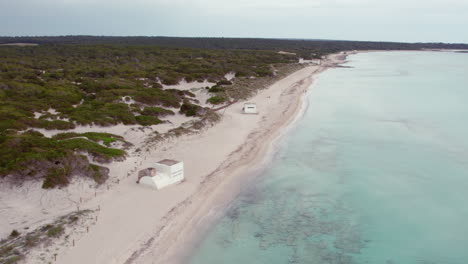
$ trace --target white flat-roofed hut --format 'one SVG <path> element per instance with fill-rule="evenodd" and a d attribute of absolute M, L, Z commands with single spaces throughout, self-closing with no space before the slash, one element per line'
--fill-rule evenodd
<path fill-rule="evenodd" d="M 184 178 L 184 165 L 182 161 L 178 161 L 169 159 L 164 159 L 159 161 L 154 164 L 154 168 L 148 168 L 139 172 L 138 178 L 137 182 L 146 185 L 150 186 L 157 189 L 161 189 L 167 186 L 177 183 L 181 182 Z"/>
<path fill-rule="evenodd" d="M 254 103 L 245 103 L 242 109 L 243 113 L 246 114 L 258 114 L 257 107 L 258 106 Z"/>

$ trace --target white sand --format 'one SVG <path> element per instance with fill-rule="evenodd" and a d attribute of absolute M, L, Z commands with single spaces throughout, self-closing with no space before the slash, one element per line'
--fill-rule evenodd
<path fill-rule="evenodd" d="M 230 72 L 226 74 L 224 75 L 226 76 L 224 76 L 226 80 L 230 81 L 234 79 L 236 75 L 236 73 L 234 72 Z"/>
<path fill-rule="evenodd" d="M 278 54 L 289 55 L 296 55 L 296 53 L 289 52 L 283 51 L 279 51 Z"/>
<path fill-rule="evenodd" d="M 41 188 L 42 181 L 38 182 L 29 181 L 20 186 L 11 186 L 3 180 L 0 183 L 0 216 L 0 236 L 4 239 L 14 228 L 22 233 L 26 232 L 26 228 L 33 230 L 38 227 L 47 224 L 57 217 L 78 209 L 80 205 L 80 198 L 83 200 L 87 194 L 89 197 L 100 196 L 107 187 L 103 186 L 96 189 L 94 181 L 83 179 L 75 178 L 69 188 L 61 189 L 45 190 Z"/>
<path fill-rule="evenodd" d="M 189 90 L 193 88 L 200 88 L 211 87 L 217 84 L 215 83 L 209 82 L 206 80 L 205 80 L 202 82 L 187 82 L 184 80 L 182 80 L 179 84 L 175 85 L 162 85 L 164 89 L 172 89 L 185 90 Z"/>
<path fill-rule="evenodd" d="M 233 185 L 234 179 L 240 179 L 251 171 L 262 167 L 271 155 L 272 143 L 294 119 L 300 111 L 303 95 L 312 82 L 313 74 L 324 70 L 338 61 L 338 56 L 331 56 L 331 59 L 319 66 L 315 65 L 304 68 L 273 84 L 270 88 L 262 91 L 248 101 L 256 102 L 260 115 L 241 115 L 242 102 L 234 104 L 224 110 L 221 122 L 199 134 L 170 139 L 156 146 L 150 147 L 144 145 L 144 138 L 149 131 L 138 133 L 139 129 L 124 127 L 101 128 L 106 132 L 118 134 L 142 149 L 140 153 L 131 153 L 127 160 L 109 165 L 111 178 L 95 192 L 90 181 L 81 180 L 81 184 L 75 184 L 63 190 L 43 191 L 38 184 L 22 188 L 28 190 L 29 194 L 10 195 L 13 191 L 2 188 L 0 199 L 0 211 L 2 215 L 11 214 L 11 218 L 6 220 L 2 219 L 0 233 L 5 234 L 11 228 L 19 225 L 18 220 L 24 219 L 23 225 L 33 225 L 29 217 L 38 221 L 37 226 L 48 218 L 75 210 L 77 206 L 93 209 L 100 207 L 99 219 L 81 239 L 75 241 L 75 246 L 61 248 L 58 253 L 57 263 L 71 264 L 78 263 L 173 263 L 177 260 L 172 257 L 178 254 L 178 246 L 192 240 L 193 236 L 192 229 L 206 217 L 217 203 L 231 199 L 238 191 Z M 158 191 L 136 184 L 136 175 L 138 170 L 148 167 L 154 162 L 164 158 L 171 158 L 185 161 L 185 182 Z M 76 130 L 81 132 L 101 130 L 100 127 L 81 127 Z M 38 203 L 37 199 L 47 195 L 46 203 Z"/>

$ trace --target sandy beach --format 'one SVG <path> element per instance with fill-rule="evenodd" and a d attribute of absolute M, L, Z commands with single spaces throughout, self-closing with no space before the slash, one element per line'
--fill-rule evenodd
<path fill-rule="evenodd" d="M 163 226 L 158 230 L 157 239 L 150 239 L 124 263 L 136 263 L 148 264 L 159 263 L 184 263 L 186 259 L 198 241 L 198 236 L 203 235 L 205 229 L 209 228 L 210 223 L 223 213 L 226 203 L 230 202 L 252 178 L 263 170 L 271 160 L 281 138 L 301 116 L 305 108 L 304 95 L 312 84 L 315 76 L 330 67 L 334 67 L 339 63 L 344 61 L 346 56 L 342 55 L 332 55 L 320 66 L 309 66 L 291 75 L 276 83 L 250 100 L 256 102 L 261 109 L 265 109 L 268 113 L 261 113 L 257 116 L 258 124 L 254 127 L 250 127 L 250 132 L 245 139 L 233 153 L 232 151 L 223 163 L 206 177 L 199 189 L 195 194 L 172 210 L 165 220 Z M 234 116 L 241 106 L 235 106 L 230 109 Z"/>
<path fill-rule="evenodd" d="M 145 145 L 141 131 L 126 134 L 127 140 L 138 145 L 143 151 L 131 154 L 125 161 L 115 162 L 109 166 L 111 176 L 110 181 L 96 190 L 86 182 L 75 183 L 69 190 L 56 190 L 49 193 L 32 184 L 17 190 L 17 196 L 2 197 L 2 203 L 10 205 L 16 203 L 26 219 L 28 207 L 40 196 L 42 208 L 36 209 L 37 221 L 32 223 L 25 220 L 24 224 L 33 227 L 44 222 L 44 209 L 49 217 L 56 216 L 78 209 L 95 209 L 94 221 L 91 221 L 85 232 L 69 232 L 67 242 L 56 244 L 57 263 L 71 264 L 78 263 L 178 263 L 190 250 L 204 223 L 208 222 L 221 211 L 222 205 L 237 195 L 242 185 L 248 178 L 262 170 L 272 157 L 277 140 L 298 117 L 303 109 L 303 99 L 315 76 L 328 68 L 333 67 L 345 60 L 346 54 L 335 54 L 327 57 L 321 65 L 310 65 L 278 81 L 249 100 L 256 103 L 259 110 L 259 115 L 242 115 L 241 110 L 244 102 L 236 103 L 220 111 L 221 121 L 212 127 L 205 129 L 201 134 L 187 135 L 170 139 L 153 146 Z M 149 167 L 154 162 L 166 158 L 185 161 L 185 180 L 181 183 L 158 191 L 135 183 L 137 171 Z M 38 257 L 41 252 L 37 251 L 27 257 L 26 264 Z M 31 197 L 21 205 L 18 197 L 23 196 L 26 191 Z M 7 232 L 10 224 L 5 220 L 3 233 Z M 9 211 L 1 209 L 4 214 Z"/>

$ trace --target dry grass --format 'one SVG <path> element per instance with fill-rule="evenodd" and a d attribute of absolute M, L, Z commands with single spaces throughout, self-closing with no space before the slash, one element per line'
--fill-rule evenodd
<path fill-rule="evenodd" d="M 65 228 L 68 228 L 76 224 L 77 220 L 81 217 L 90 213 L 90 210 L 81 210 L 83 211 L 74 212 L 61 217 L 55 220 L 53 223 L 42 226 L 33 231 L 22 234 L 15 230 L 12 233 L 9 237 L 1 241 L 0 242 L 0 264 L 12 264 L 17 263 L 23 259 L 31 250 L 41 245 L 49 245 L 53 239 L 58 239 L 64 234 Z"/>

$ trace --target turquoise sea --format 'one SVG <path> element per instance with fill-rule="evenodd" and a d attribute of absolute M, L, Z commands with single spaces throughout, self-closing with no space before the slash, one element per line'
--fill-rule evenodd
<path fill-rule="evenodd" d="M 206 234 L 188 262 L 192 264 L 254 264 L 258 263 L 273 264 L 305 263 L 326 264 L 467 264 L 468 258 L 468 54 L 444 52 L 376 52 L 350 56 L 347 65 L 353 67 L 331 69 L 320 75 L 308 94 L 308 107 L 304 116 L 287 136 L 269 168 L 263 173 L 232 202 L 224 215 Z"/>

